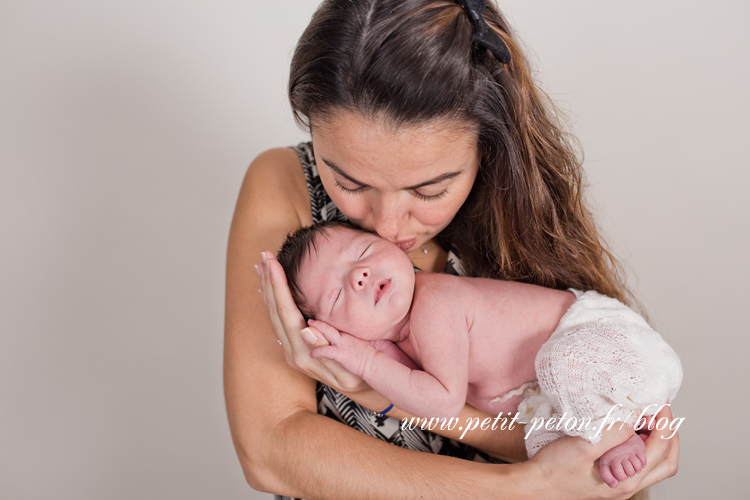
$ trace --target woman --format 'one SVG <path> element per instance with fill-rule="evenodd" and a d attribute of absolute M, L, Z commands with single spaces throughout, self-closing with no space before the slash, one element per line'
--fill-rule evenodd
<path fill-rule="evenodd" d="M 309 350 L 323 343 L 295 308 L 282 272 L 269 252 L 259 268 L 262 296 L 252 269 L 262 251 L 279 247 L 288 231 L 322 220 L 342 217 L 397 243 L 420 269 L 524 281 L 550 287 L 592 289 L 625 301 L 625 291 L 615 272 L 616 264 L 602 245 L 582 203 L 580 162 L 555 121 L 554 110 L 531 80 L 525 60 L 500 12 L 481 1 L 456 3 L 445 0 L 331 0 L 323 3 L 299 41 L 292 64 L 289 93 L 296 118 L 311 129 L 313 144 L 268 151 L 254 160 L 244 181 L 233 220 L 228 252 L 225 354 L 225 392 L 232 436 L 247 480 L 254 488 L 288 496 L 312 498 L 452 498 L 500 496 L 510 498 L 624 498 L 677 472 L 678 440 L 664 440 L 656 430 L 647 441 L 647 467 L 639 475 L 612 490 L 598 480 L 593 465 L 601 450 L 576 439 L 562 439 L 546 447 L 530 461 L 499 465 L 493 456 L 513 462 L 523 459 L 523 429 L 468 432 L 458 444 L 459 430 L 435 430 L 442 436 L 397 430 L 399 421 L 369 414 L 387 408 L 389 403 L 335 363 L 310 359 Z M 628 438 L 628 429 L 605 434 L 602 450 Z M 467 405 L 460 419 L 488 417 Z M 395 407 L 387 415 L 400 419 L 407 415 Z"/>

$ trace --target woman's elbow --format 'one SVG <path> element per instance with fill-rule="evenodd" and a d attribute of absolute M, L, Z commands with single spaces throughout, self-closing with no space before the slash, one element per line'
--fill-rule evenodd
<path fill-rule="evenodd" d="M 276 481 L 273 475 L 273 470 L 269 463 L 271 458 L 263 455 L 262 446 L 244 446 L 236 444 L 237 455 L 247 484 L 253 489 L 258 491 L 271 493 L 273 485 Z"/>
<path fill-rule="evenodd" d="M 294 448 L 299 440 L 292 437 L 294 430 L 300 428 L 300 419 L 307 419 L 312 413 L 306 410 L 300 410 L 267 425 L 254 425 L 242 439 L 235 437 L 235 446 L 245 479 L 249 486 L 258 491 L 287 495 L 290 483 L 293 484 L 297 481 L 291 479 L 289 467 L 289 457 L 294 456 L 299 452 Z"/>
<path fill-rule="evenodd" d="M 251 427 L 245 426 L 241 429 L 234 428 L 234 442 L 236 453 L 242 469 L 245 479 L 249 486 L 258 491 L 272 493 L 278 493 L 284 490 L 283 478 L 279 473 L 283 471 L 285 467 L 279 467 L 279 462 L 284 459 L 284 447 L 289 443 L 284 438 L 283 422 L 287 419 L 283 419 L 274 425 L 269 423 L 266 425 L 259 422 Z"/>

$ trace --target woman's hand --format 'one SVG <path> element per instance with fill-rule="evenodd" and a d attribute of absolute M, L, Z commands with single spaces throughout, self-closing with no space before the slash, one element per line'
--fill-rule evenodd
<path fill-rule="evenodd" d="M 340 332 L 335 328 L 325 322 L 310 320 L 309 325 L 316 328 L 330 345 L 316 348 L 310 353 L 311 357 L 319 359 L 328 359 L 336 361 L 349 372 L 359 377 L 363 377 L 365 366 L 371 358 L 377 352 L 375 348 L 370 342 L 362 340 L 345 332 Z"/>
<path fill-rule="evenodd" d="M 629 498 L 635 493 L 658 482 L 673 476 L 677 473 L 679 450 L 679 438 L 677 434 L 667 439 L 672 433 L 668 426 L 661 430 L 653 429 L 645 441 L 647 462 L 643 470 L 632 478 L 622 482 L 615 488 L 611 488 L 602 481 L 599 474 L 597 460 L 603 453 L 628 439 L 633 434 L 633 428 L 614 426 L 610 429 L 604 431 L 600 442 L 595 447 L 580 438 L 565 437 L 552 442 L 540 450 L 533 459 L 524 464 L 537 470 L 533 475 L 547 487 L 555 484 L 556 498 L 609 499 L 623 500 Z M 672 426 L 674 420 L 670 408 L 666 405 L 655 417 L 653 421 L 658 422 L 666 417 Z M 549 495 L 540 494 L 539 498 L 548 498 Z"/>
<path fill-rule="evenodd" d="M 367 384 L 360 378 L 353 375 L 336 362 L 325 358 L 314 359 L 310 357 L 310 349 L 330 345 L 315 327 L 306 327 L 305 320 L 293 300 L 283 269 L 272 252 L 267 251 L 262 253 L 263 262 L 256 266 L 261 279 L 261 290 L 269 317 L 278 340 L 283 348 L 288 364 L 306 375 L 323 383 L 342 393 L 352 394 L 368 389 Z"/>

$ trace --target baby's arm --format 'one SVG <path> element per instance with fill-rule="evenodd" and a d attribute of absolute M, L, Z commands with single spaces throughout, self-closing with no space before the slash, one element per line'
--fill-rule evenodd
<path fill-rule="evenodd" d="M 468 336 L 459 332 L 448 336 L 449 329 L 442 329 L 430 338 L 421 356 L 422 362 L 433 367 L 429 372 L 405 365 L 383 352 L 378 352 L 370 343 L 343 332 L 339 332 L 328 324 L 311 320 L 310 325 L 316 327 L 331 345 L 317 348 L 311 352 L 311 356 L 333 359 L 349 371 L 365 380 L 373 389 L 402 410 L 420 417 L 454 417 L 460 414 L 464 406 L 467 392 L 468 362 L 466 356 L 468 345 L 461 347 L 455 339 L 462 339 L 464 344 L 468 344 Z"/>
<path fill-rule="evenodd" d="M 410 368 L 419 370 L 421 368 L 409 357 L 393 342 L 389 340 L 374 340 L 369 343 L 374 347 L 376 351 L 383 353 L 402 364 Z"/>

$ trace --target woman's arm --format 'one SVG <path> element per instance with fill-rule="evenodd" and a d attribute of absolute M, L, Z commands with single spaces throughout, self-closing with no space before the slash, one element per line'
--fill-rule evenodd
<path fill-rule="evenodd" d="M 303 208 L 291 201 L 301 197 L 306 204 L 306 186 L 295 153 L 290 150 L 275 150 L 260 156 L 249 169 L 240 194 L 230 235 L 227 265 L 225 344 L 225 394 L 229 421 L 236 450 L 249 484 L 256 489 L 305 498 L 446 498 L 507 496 L 514 498 L 543 498 L 547 497 L 566 498 L 553 492 L 555 480 L 574 493 L 567 498 L 625 498 L 632 490 L 608 492 L 593 468 L 595 458 L 583 453 L 574 460 L 565 454 L 540 452 L 532 461 L 507 466 L 487 465 L 406 450 L 382 442 L 316 413 L 315 381 L 287 364 L 284 347 L 278 345 L 261 296 L 258 292 L 259 282 L 253 267 L 265 248 L 278 248 L 288 231 L 309 223 L 309 207 Z M 639 475 L 650 480 L 650 484 L 671 475 L 657 455 L 664 447 L 650 446 L 647 440 L 648 471 Z M 579 473 L 556 474 L 559 462 L 570 467 L 571 462 L 579 463 Z M 548 480 L 539 479 L 540 470 L 552 472 Z M 363 399 L 374 398 L 370 390 L 361 392 Z M 655 475 L 646 473 L 658 467 L 664 468 Z M 571 449 L 560 444 L 556 448 L 565 452 Z M 581 495 L 592 491 L 594 496 Z"/>
<path fill-rule="evenodd" d="M 418 469 L 431 462 L 450 463 L 455 462 L 399 449 L 376 440 L 323 416 L 316 415 L 315 380 L 290 367 L 271 327 L 253 266 L 260 258 L 260 252 L 267 248 L 278 248 L 288 231 L 309 223 L 302 208 L 292 201 L 301 198 L 303 204 L 307 203 L 307 188 L 295 153 L 290 150 L 276 150 L 264 154 L 253 163 L 243 183 L 230 233 L 227 265 L 225 345 L 225 392 L 229 422 L 237 452 L 249 483 L 255 488 L 292 496 L 321 497 L 333 498 L 339 491 L 342 498 L 370 497 L 383 488 L 383 478 L 388 477 L 395 490 L 402 484 L 404 497 L 414 497 L 419 490 L 407 470 L 400 469 L 397 463 Z M 435 470 L 425 474 L 441 474 L 441 466 L 436 466 Z M 383 462 L 378 473 L 372 463 Z M 474 467 L 453 467 L 467 472 Z"/>
<path fill-rule="evenodd" d="M 256 489 L 305 498 L 413 498 L 423 495 L 434 498 L 443 495 L 459 497 L 469 484 L 478 493 L 491 494 L 496 478 L 502 474 L 499 468 L 402 449 L 377 440 L 316 413 L 315 380 L 290 367 L 271 327 L 253 266 L 260 258 L 260 252 L 267 248 L 278 248 L 287 232 L 310 222 L 290 200 L 301 198 L 306 203 L 306 186 L 295 153 L 290 150 L 277 150 L 264 154 L 253 163 L 243 183 L 230 233 L 227 265 L 225 347 L 225 395 L 232 437 L 247 480 Z M 300 175 L 290 174 L 295 167 Z"/>

